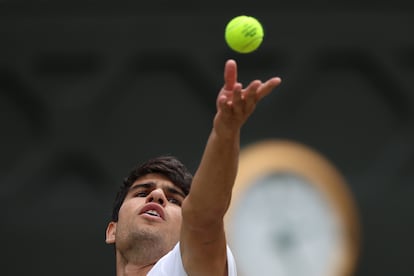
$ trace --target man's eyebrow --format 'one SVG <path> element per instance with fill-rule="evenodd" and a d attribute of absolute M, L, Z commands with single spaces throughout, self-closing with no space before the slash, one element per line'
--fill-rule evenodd
<path fill-rule="evenodd" d="M 145 183 L 141 183 L 130 187 L 128 191 L 128 193 L 141 188 L 148 189 L 153 188 L 157 185 L 156 184 L 155 182 L 147 182 Z M 173 187 L 168 187 L 164 189 L 169 193 L 174 194 L 176 194 L 184 198 L 186 197 L 186 195 L 178 189 L 177 189 Z"/>
<path fill-rule="evenodd" d="M 149 182 L 145 183 L 141 183 L 136 185 L 131 186 L 128 191 L 129 192 L 142 188 L 149 189 L 147 188 L 152 188 L 157 185 L 153 182 Z"/>
<path fill-rule="evenodd" d="M 177 189 L 176 188 L 168 187 L 167 190 L 169 193 L 174 194 L 180 195 L 180 196 L 184 198 L 187 196 L 184 193 Z"/>

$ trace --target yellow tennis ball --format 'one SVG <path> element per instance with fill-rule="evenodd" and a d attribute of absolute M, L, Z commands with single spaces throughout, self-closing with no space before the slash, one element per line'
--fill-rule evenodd
<path fill-rule="evenodd" d="M 249 16 L 243 15 L 235 17 L 228 22 L 225 29 L 225 40 L 229 47 L 233 50 L 240 53 L 249 53 L 257 49 L 261 44 L 263 40 L 264 35 L 264 31 L 262 25 L 256 18 Z"/>

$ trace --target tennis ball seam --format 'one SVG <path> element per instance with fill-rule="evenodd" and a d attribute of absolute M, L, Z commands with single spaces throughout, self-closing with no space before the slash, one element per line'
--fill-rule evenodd
<path fill-rule="evenodd" d="M 258 40 L 262 40 L 263 37 L 261 36 L 256 38 L 255 39 L 250 41 L 249 43 L 244 45 L 244 46 L 241 50 L 243 51 L 250 46 L 250 45 Z"/>

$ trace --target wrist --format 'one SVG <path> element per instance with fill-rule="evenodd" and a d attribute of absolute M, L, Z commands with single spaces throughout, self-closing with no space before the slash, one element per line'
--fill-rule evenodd
<path fill-rule="evenodd" d="M 221 127 L 217 126 L 214 126 L 212 130 L 212 135 L 216 138 L 225 141 L 235 141 L 239 139 L 240 135 L 240 128 L 234 128 L 222 126 Z"/>

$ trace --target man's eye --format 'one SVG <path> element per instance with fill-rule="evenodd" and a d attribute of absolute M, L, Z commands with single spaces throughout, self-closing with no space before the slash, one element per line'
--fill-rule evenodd
<path fill-rule="evenodd" d="M 177 199 L 173 198 L 169 198 L 168 201 L 171 203 L 175 204 L 179 206 L 181 206 L 181 201 Z"/>
<path fill-rule="evenodd" d="M 146 192 L 138 192 L 140 193 L 136 193 L 135 196 L 136 197 L 145 197 L 149 194 Z"/>

